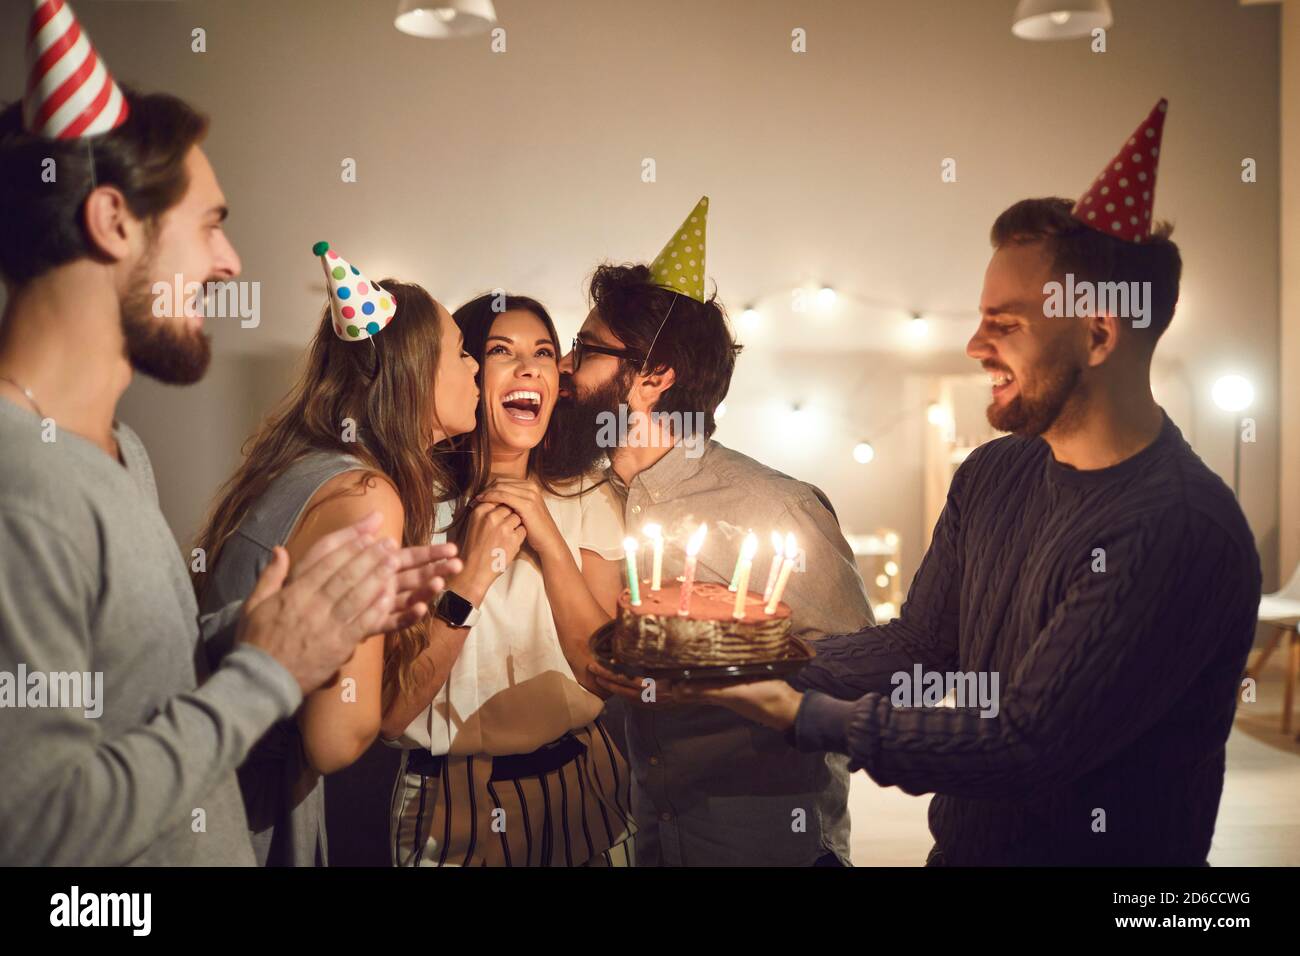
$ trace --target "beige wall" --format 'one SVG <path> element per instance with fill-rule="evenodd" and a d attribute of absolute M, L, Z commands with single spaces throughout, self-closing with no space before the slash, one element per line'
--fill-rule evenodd
<path fill-rule="evenodd" d="M 1286 0 L 1282 14 L 1281 113 L 1282 140 L 1281 225 L 1281 295 L 1280 368 L 1282 420 L 1280 466 L 1279 575 L 1282 580 L 1300 561 L 1300 0 Z"/>
<path fill-rule="evenodd" d="M 920 415 L 882 437 L 872 466 L 854 464 L 850 447 L 908 415 L 922 377 L 975 368 L 963 355 L 988 253 L 987 228 L 999 210 L 1024 195 L 1078 194 L 1161 94 L 1171 99 L 1156 214 L 1175 220 L 1187 267 L 1181 312 L 1157 355 L 1180 375 L 1191 400 L 1179 425 L 1208 464 L 1230 479 L 1233 429 L 1207 396 L 1215 375 L 1241 369 L 1257 383 L 1260 441 L 1246 449 L 1242 499 L 1264 556 L 1266 585 L 1276 583 L 1279 453 L 1279 6 L 1242 6 L 1233 0 L 1117 0 L 1108 53 L 1092 54 L 1085 44 L 1024 43 L 1009 33 L 1013 0 L 807 1 L 497 0 L 508 52 L 492 55 L 483 40 L 432 42 L 401 36 L 390 26 L 395 0 L 232 0 L 177 3 L 73 0 L 100 51 L 124 81 L 180 93 L 213 114 L 209 151 L 233 207 L 228 230 L 262 292 L 263 323 L 255 330 L 215 319 L 216 366 L 209 380 L 184 392 L 141 381 L 129 391 L 121 412 L 144 435 L 156 461 L 165 510 L 179 538 L 187 537 L 309 335 L 322 303 L 321 275 L 308 247 L 327 238 L 376 278 L 387 271 L 418 280 L 451 306 L 498 284 L 542 297 L 570 336 L 585 313 L 582 281 L 599 259 L 649 259 L 701 192 L 712 196 L 708 271 L 734 316 L 748 300 L 764 296 L 765 325 L 742 336 L 747 343 L 719 439 L 825 487 L 850 530 L 898 526 L 910 574 L 922 536 Z M 824 281 L 878 303 L 845 297 L 830 316 L 791 313 L 791 285 Z M 782 441 L 770 425 L 795 400 L 812 409 L 821 430 Z M 0 39 L 0 91 L 22 87 L 21 36 L 7 29 Z M 904 333 L 911 308 L 932 314 L 930 338 L 911 344 Z M 0 0 L 0 23 L 22 23 L 26 0 Z M 1259 183 L 1239 182 L 1244 156 L 1258 159 Z M 807 29 L 808 54 L 790 53 L 791 28 Z M 1296 538 L 1295 464 L 1292 444 L 1289 527 Z M 358 160 L 359 182 L 340 182 L 342 158 Z M 956 158 L 958 182 L 941 184 L 939 163 Z M 206 29 L 208 53 L 191 53 L 190 30 Z M 657 183 L 640 181 L 643 158 L 657 160 Z M 1295 50 L 1295 9 L 1289 10 L 1289 49 Z M 1290 270 L 1292 335 L 1296 275 Z"/>

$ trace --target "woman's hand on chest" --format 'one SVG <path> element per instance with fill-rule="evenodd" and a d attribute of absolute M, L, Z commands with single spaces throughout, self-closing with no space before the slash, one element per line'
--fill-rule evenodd
<path fill-rule="evenodd" d="M 525 532 L 522 520 L 514 510 L 506 506 L 490 502 L 481 502 L 475 506 L 469 517 L 462 551 L 464 570 L 448 582 L 448 586 L 474 604 L 481 604 L 485 593 L 516 557 L 525 540 Z"/>
<path fill-rule="evenodd" d="M 497 477 L 477 498 L 476 502 L 503 505 L 514 511 L 519 517 L 525 530 L 527 542 L 543 562 L 568 553 L 568 547 L 546 502 L 545 494 L 541 487 L 532 480 Z"/>

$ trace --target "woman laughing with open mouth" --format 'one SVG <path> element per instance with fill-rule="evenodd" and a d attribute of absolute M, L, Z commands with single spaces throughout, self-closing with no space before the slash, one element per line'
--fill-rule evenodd
<path fill-rule="evenodd" d="M 524 297 L 488 294 L 470 302 L 454 313 L 469 352 L 480 362 L 478 428 L 457 443 L 450 462 L 461 495 L 440 505 L 437 540 L 457 542 L 465 569 L 447 582 L 417 683 L 386 716 L 384 734 L 405 750 L 390 812 L 396 865 L 632 865 L 630 780 L 624 760 L 601 723 L 602 694 L 587 682 L 590 635 L 612 618 L 621 586 L 622 514 L 607 483 L 587 478 L 560 486 L 547 478 L 545 438 L 559 391 L 557 332 L 542 304 Z"/>

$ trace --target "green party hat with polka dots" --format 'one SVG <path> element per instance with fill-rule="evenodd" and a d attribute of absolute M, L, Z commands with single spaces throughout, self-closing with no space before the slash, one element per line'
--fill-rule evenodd
<path fill-rule="evenodd" d="M 361 271 L 346 260 L 324 240 L 313 245 L 312 253 L 320 258 L 326 277 L 334 330 L 337 336 L 345 341 L 361 341 L 378 334 L 396 318 L 397 309 L 393 296 L 367 278 Z"/>
<path fill-rule="evenodd" d="M 706 196 L 701 198 L 650 266 L 654 282 L 703 303 L 705 299 L 704 286 L 708 200 Z"/>

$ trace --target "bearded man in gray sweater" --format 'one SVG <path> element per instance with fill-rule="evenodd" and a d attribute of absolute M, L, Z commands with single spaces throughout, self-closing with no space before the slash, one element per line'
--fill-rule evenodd
<path fill-rule="evenodd" d="M 126 93 L 116 126 L 89 138 L 53 138 L 32 125 L 42 114 L 12 105 L 0 114 L 0 266 L 8 296 L 0 328 L 0 725 L 0 865 L 254 864 L 235 768 L 270 725 L 294 713 L 304 694 L 324 684 L 365 636 L 405 626 L 424 613 L 444 574 L 458 570 L 453 547 L 403 548 L 375 537 L 378 513 L 323 540 L 292 569 L 282 548 L 247 601 L 220 611 L 239 643 L 218 669 L 208 674 L 198 647 L 197 609 L 182 558 L 158 506 L 150 460 L 135 433 L 115 419 L 115 407 L 136 370 L 171 385 L 197 382 L 210 359 L 196 283 L 234 280 L 241 263 L 222 230 L 227 204 L 200 146 L 208 121 L 174 96 Z M 183 302 L 154 294 L 156 286 L 187 289 Z"/>

